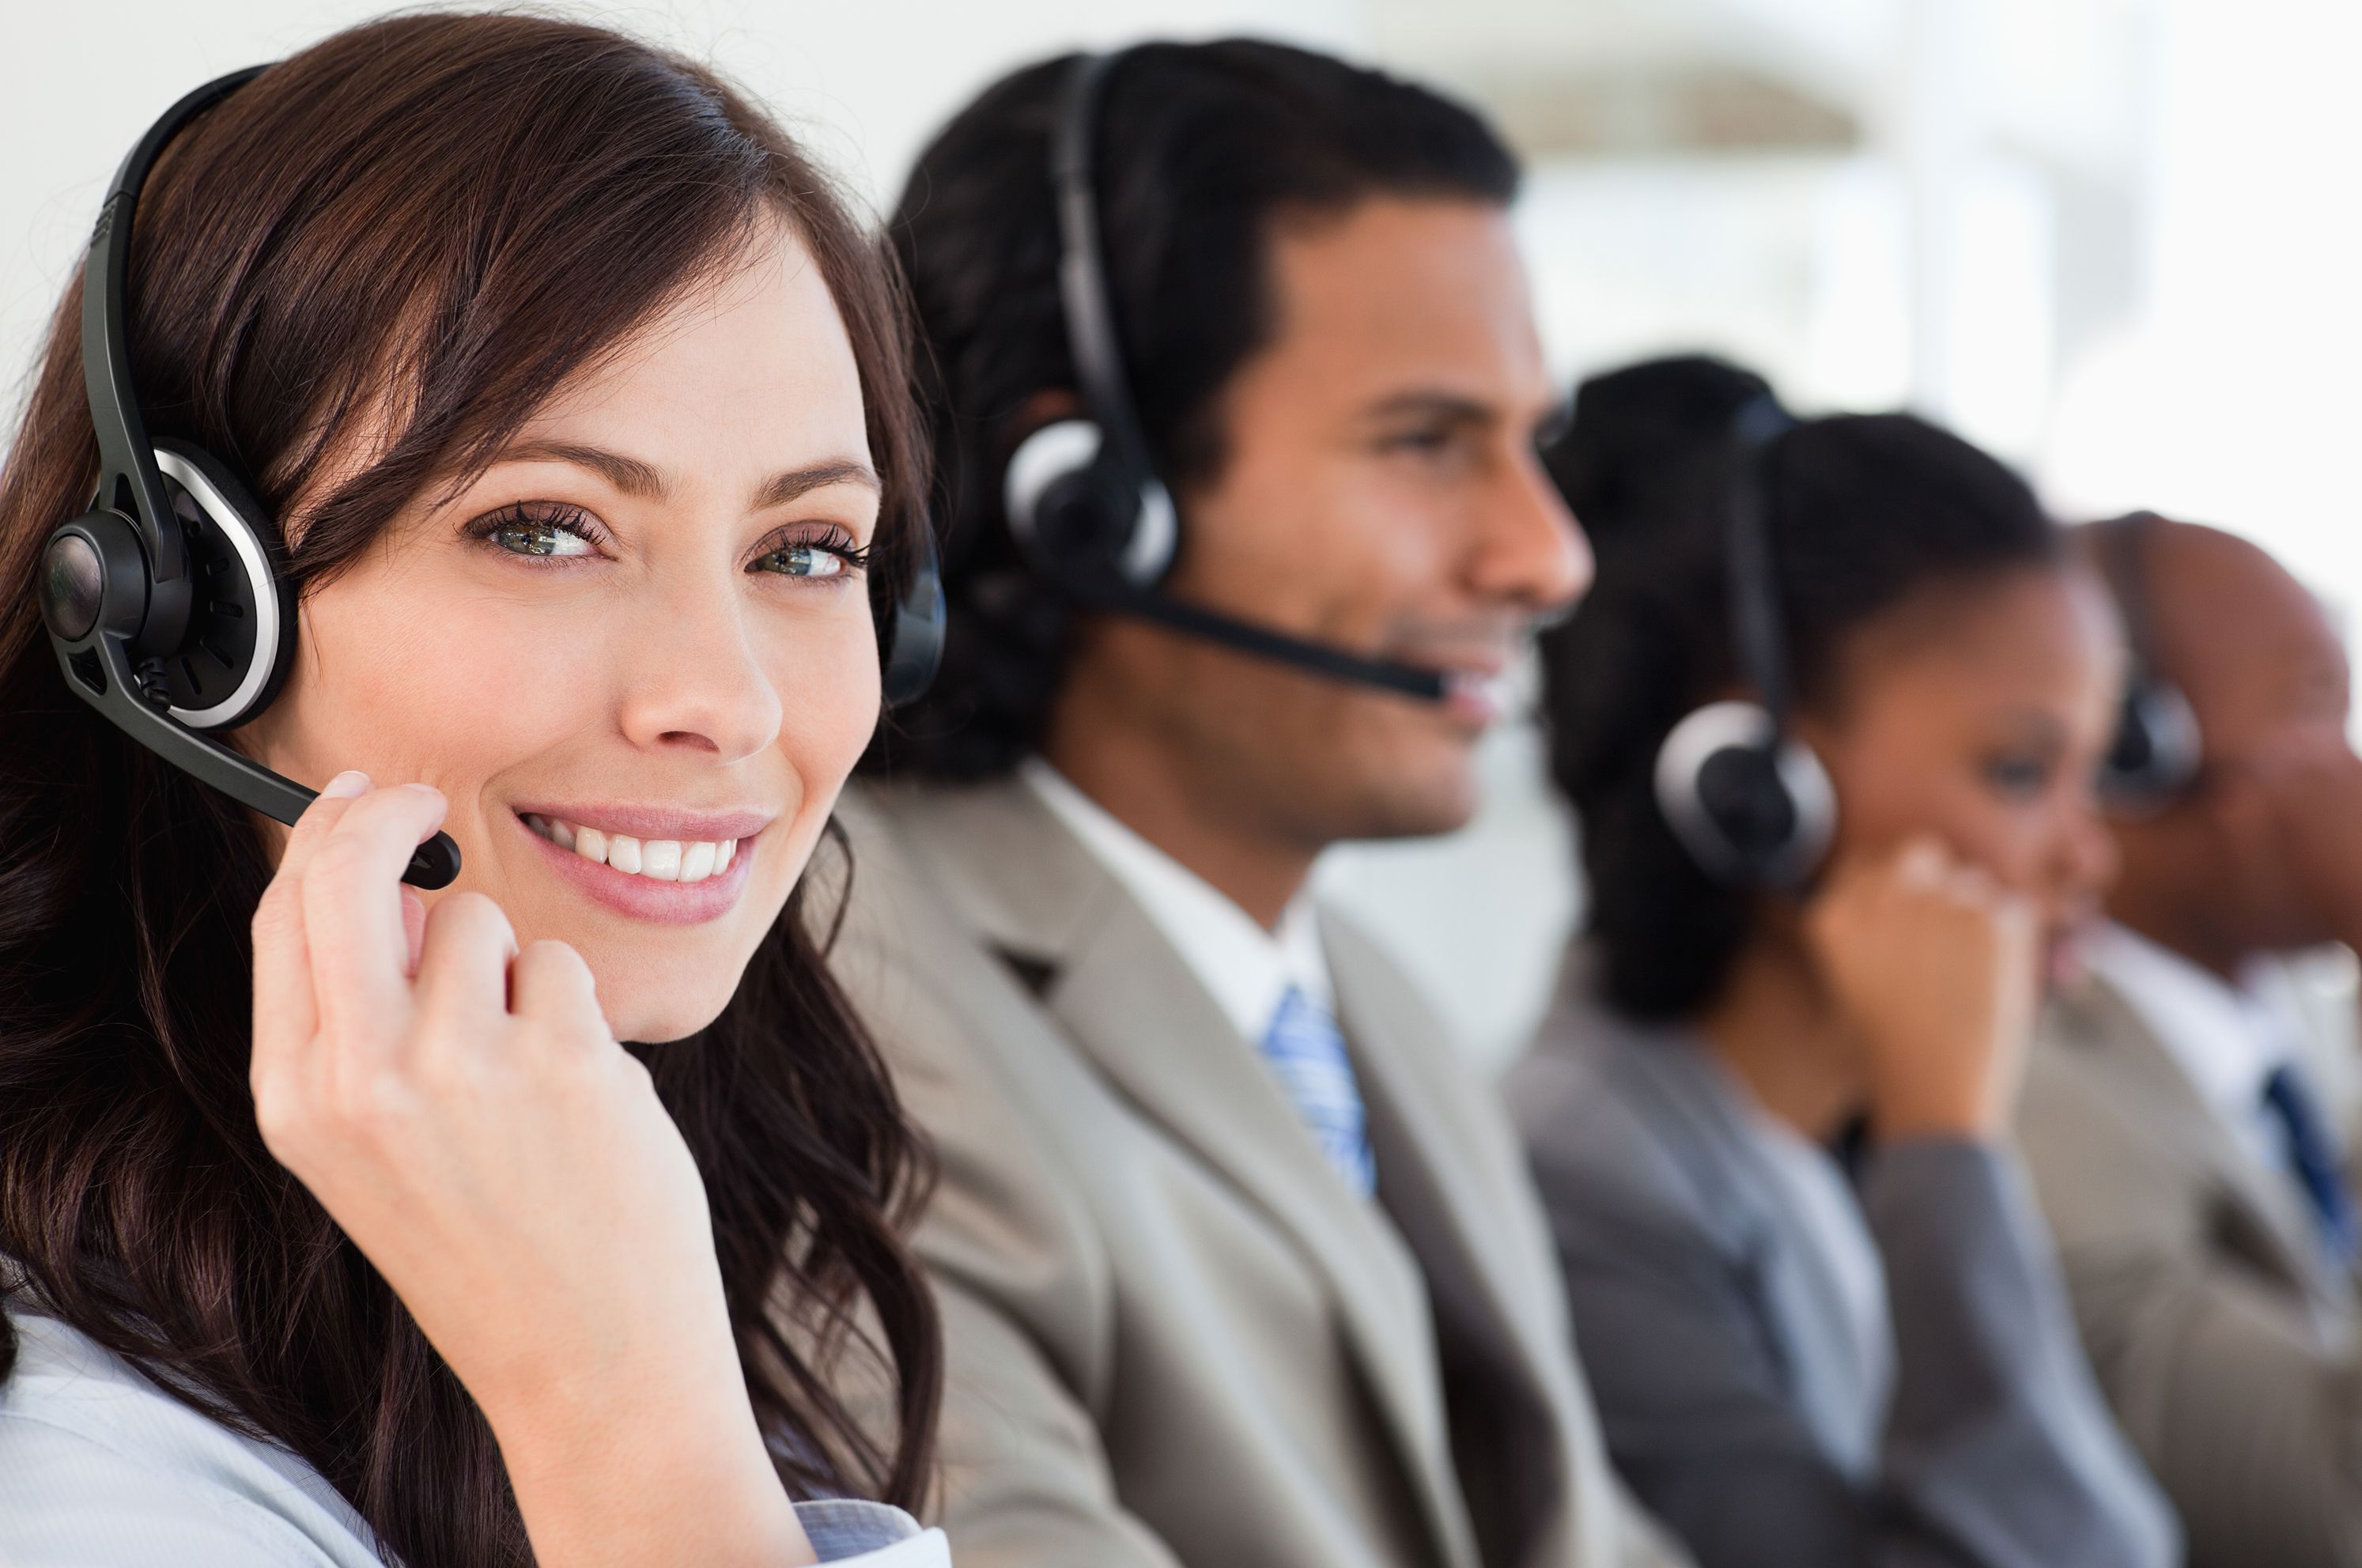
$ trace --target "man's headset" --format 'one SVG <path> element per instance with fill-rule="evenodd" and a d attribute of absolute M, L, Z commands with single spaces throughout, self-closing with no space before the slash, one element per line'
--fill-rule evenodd
<path fill-rule="evenodd" d="M 1767 395 L 1751 400 L 1734 419 L 1734 473 L 1727 506 L 1724 559 L 1730 631 L 1739 674 L 1755 699 L 1716 701 L 1692 712 L 1672 729 L 1657 753 L 1653 781 L 1659 807 L 1679 842 L 1700 867 L 1717 881 L 1788 891 L 1803 887 L 1821 862 L 1836 827 L 1837 800 L 1827 771 L 1810 748 L 1789 732 L 1790 688 L 1784 633 L 1772 562 L 1761 474 L 1763 449 L 1794 421 Z"/>
<path fill-rule="evenodd" d="M 44 550 L 39 582 L 41 611 L 69 688 L 143 747 L 256 812 L 292 826 L 315 792 L 252 761 L 209 734 L 250 721 L 274 700 L 292 663 L 298 606 L 276 526 L 227 465 L 188 441 L 149 439 L 127 356 L 126 287 L 137 199 L 159 155 L 187 125 L 265 70 L 256 66 L 219 78 L 182 98 L 149 128 L 116 171 L 93 235 L 83 280 L 82 345 L 86 390 L 101 464 L 93 510 L 58 527 Z M 941 655 L 945 611 L 933 538 L 922 524 L 920 558 L 884 632 L 886 701 L 904 703 L 926 688 Z M 415 851 L 403 880 L 428 889 L 447 886 L 460 868 L 457 844 L 440 832 Z"/>
<path fill-rule="evenodd" d="M 2198 776 L 2202 756 L 2202 738 L 2194 710 L 2180 689 L 2158 673 L 2147 585 L 2147 539 L 2161 519 L 2145 511 L 2092 525 L 2097 560 L 2118 607 L 2125 629 L 2129 663 L 2115 734 L 2100 769 L 2098 790 L 2103 804 L 2125 816 L 2159 812 L 2190 788 Z"/>
<path fill-rule="evenodd" d="M 1446 696 L 1445 677 L 1432 669 L 1366 657 L 1248 624 L 1172 599 L 1157 591 L 1177 551 L 1179 521 L 1170 493 L 1158 478 L 1131 396 L 1101 250 L 1094 166 L 1094 132 L 1109 75 L 1130 51 L 1078 58 L 1066 76 L 1052 146 L 1050 174 L 1056 200 L 1061 245 L 1058 279 L 1065 328 L 1087 415 L 1054 422 L 1030 435 L 1010 457 L 1004 476 L 1004 503 L 1011 532 L 1034 570 L 1076 602 L 1092 610 L 1149 621 L 1183 634 L 1327 677 L 1434 701 Z"/>

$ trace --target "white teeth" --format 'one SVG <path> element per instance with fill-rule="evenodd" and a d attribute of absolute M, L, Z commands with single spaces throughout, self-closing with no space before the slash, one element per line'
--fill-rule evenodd
<path fill-rule="evenodd" d="M 664 840 L 646 841 L 642 848 L 641 874 L 657 880 L 679 881 L 681 874 L 681 845 L 679 841 Z"/>
<path fill-rule="evenodd" d="M 627 874 L 641 875 L 655 880 L 694 883 L 725 872 L 735 859 L 738 840 L 708 841 L 642 840 L 538 814 L 526 814 L 523 820 L 534 832 L 585 859 Z"/>

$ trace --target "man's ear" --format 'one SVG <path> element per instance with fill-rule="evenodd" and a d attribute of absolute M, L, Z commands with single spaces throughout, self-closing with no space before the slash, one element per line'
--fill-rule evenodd
<path fill-rule="evenodd" d="M 1086 408 L 1078 393 L 1064 389 L 1043 389 L 1027 396 L 1000 434 L 999 456 L 1004 463 L 1032 434 L 1056 422 L 1087 416 Z"/>

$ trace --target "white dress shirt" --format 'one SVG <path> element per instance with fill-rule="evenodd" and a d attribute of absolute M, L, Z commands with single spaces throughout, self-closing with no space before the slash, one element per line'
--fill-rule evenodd
<path fill-rule="evenodd" d="M 1334 1011 L 1333 988 L 1309 897 L 1300 892 L 1286 907 L 1276 932 L 1267 931 L 1229 898 L 1127 826 L 1037 756 L 1020 764 L 1020 776 L 1098 862 L 1139 901 L 1151 920 L 1211 995 L 1247 1043 L 1260 1047 L 1291 984 L 1327 1011 Z"/>
<path fill-rule="evenodd" d="M 2119 924 L 2109 923 L 2096 932 L 2086 948 L 2090 969 L 2111 987 L 2161 1043 L 2202 1099 L 2246 1153 L 2263 1167 L 2283 1173 L 2288 1165 L 2282 1131 L 2265 1100 L 2266 1083 L 2276 1069 L 2291 1062 L 2302 1069 L 2305 1021 L 2294 1015 L 2282 993 L 2256 982 L 2234 987 L 2209 970 Z"/>
<path fill-rule="evenodd" d="M 61 1321 L 11 1310 L 17 1348 L 16 1366 L 0 1388 L 0 1565 L 24 1568 L 382 1568 L 368 1526 L 322 1477 L 289 1451 L 240 1435 L 167 1395 L 131 1366 Z M 879 1568 L 952 1568 L 942 1532 L 923 1531 L 902 1511 L 877 1503 L 840 1499 L 796 1504 L 797 1516 L 821 1561 Z"/>

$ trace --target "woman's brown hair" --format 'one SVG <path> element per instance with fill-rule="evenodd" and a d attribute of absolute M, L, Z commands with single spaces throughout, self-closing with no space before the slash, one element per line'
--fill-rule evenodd
<path fill-rule="evenodd" d="M 300 588 L 352 565 L 406 501 L 472 473 L 559 387 L 783 220 L 831 289 L 859 367 L 873 458 L 885 480 L 878 592 L 907 573 L 923 521 L 923 473 L 892 263 L 780 129 L 709 72 L 606 30 L 522 15 L 409 15 L 353 28 L 275 65 L 193 126 L 168 152 L 139 204 L 129 299 L 129 348 L 151 435 L 190 438 L 239 469 L 273 514 L 304 504 L 287 555 Z M 98 466 L 78 357 L 79 284 L 68 289 L 0 485 L 0 1267 L 7 1299 L 64 1320 L 215 1419 L 291 1448 L 349 1500 L 393 1557 L 421 1565 L 524 1563 L 531 1554 L 493 1439 L 477 1408 L 383 1281 L 259 1138 L 248 1089 L 251 913 L 272 871 L 251 818 L 130 744 L 65 690 L 35 607 L 35 562 L 49 531 L 89 503 Z M 927 1478 L 941 1364 L 933 1308 L 898 1233 L 922 1186 L 923 1159 L 878 1057 L 826 974 L 799 891 L 712 1026 L 642 1055 L 705 1176 L 726 1294 L 755 1404 L 791 1485 L 916 1502 Z M 889 1363 L 899 1420 L 881 1435 L 833 1393 L 836 1360 L 857 1353 Z M 0 1317 L 0 1376 L 15 1349 Z"/>

